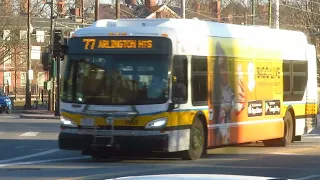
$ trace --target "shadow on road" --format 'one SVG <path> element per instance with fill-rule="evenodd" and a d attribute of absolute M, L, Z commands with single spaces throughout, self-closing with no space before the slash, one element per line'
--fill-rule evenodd
<path fill-rule="evenodd" d="M 219 155 L 212 156 L 196 161 L 167 160 L 145 159 L 136 160 L 132 159 L 113 161 L 94 161 L 89 159 L 80 161 L 59 162 L 47 164 L 35 165 L 30 165 L 22 167 L 11 167 L 2 169 L 0 174 L 1 179 L 18 179 L 24 177 L 24 179 L 48 179 L 69 178 L 78 177 L 82 179 L 96 179 L 113 178 L 123 176 L 165 174 L 217 174 L 240 175 L 262 176 L 286 178 L 296 178 L 318 174 L 318 167 L 320 160 L 320 155 L 290 155 L 240 154 L 229 154 L 230 157 L 222 157 Z"/>

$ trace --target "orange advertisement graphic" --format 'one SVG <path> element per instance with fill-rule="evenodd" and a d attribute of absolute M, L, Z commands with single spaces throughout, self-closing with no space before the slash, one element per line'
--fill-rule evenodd
<path fill-rule="evenodd" d="M 246 88 L 243 77 L 242 67 L 241 65 L 235 66 L 234 62 L 226 58 L 226 56 L 219 56 L 212 59 L 213 68 L 213 72 L 211 78 L 212 85 L 211 89 L 210 100 L 211 101 L 209 109 L 212 114 L 210 116 L 210 121 L 214 124 L 213 128 L 209 131 L 212 138 L 210 144 L 217 146 L 230 143 L 230 126 L 224 124 L 228 123 L 237 122 L 238 119 L 247 114 L 243 113 L 246 106 L 247 99 Z M 224 51 L 219 42 L 217 42 L 216 47 L 216 52 L 221 52 L 218 54 L 223 54 Z M 236 72 L 234 69 L 236 67 Z"/>

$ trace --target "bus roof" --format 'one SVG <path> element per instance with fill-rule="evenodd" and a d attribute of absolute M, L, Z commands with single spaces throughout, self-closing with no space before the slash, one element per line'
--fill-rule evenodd
<path fill-rule="evenodd" d="M 95 22 L 92 26 L 80 29 L 75 32 L 76 37 L 101 36 L 108 36 L 115 33 L 125 33 L 129 36 L 157 36 L 168 35 L 168 37 L 172 39 L 173 43 L 184 42 L 183 45 L 186 50 L 183 52 L 177 48 L 173 50 L 175 54 L 182 54 L 184 53 L 198 55 L 212 55 L 208 51 L 207 45 L 208 41 L 208 37 L 214 37 L 236 39 L 243 40 L 248 43 L 250 47 L 229 45 L 232 48 L 244 49 L 249 48 L 253 51 L 264 51 L 264 54 L 250 53 L 245 54 L 246 57 L 258 58 L 262 58 L 267 54 L 271 54 L 270 59 L 273 54 L 278 52 L 281 53 L 281 59 L 290 60 L 306 60 L 306 52 L 308 43 L 306 35 L 303 32 L 270 28 L 265 26 L 248 26 L 222 23 L 192 19 L 119 19 L 117 20 L 103 19 Z M 196 50 L 197 46 L 201 46 L 202 50 Z"/>
<path fill-rule="evenodd" d="M 76 32 L 78 36 L 90 33 L 92 36 L 99 35 L 104 31 L 106 35 L 108 30 L 104 28 L 110 29 L 119 28 L 126 28 L 134 31 L 137 30 L 142 31 L 141 33 L 149 34 L 148 31 L 152 31 L 152 33 L 157 33 L 157 28 L 159 29 L 159 33 L 163 32 L 163 29 L 173 29 L 176 33 L 183 32 L 189 32 L 196 36 L 200 35 L 209 36 L 221 37 L 230 38 L 257 38 L 264 39 L 276 39 L 277 41 L 281 40 L 285 41 L 290 40 L 290 44 L 295 43 L 303 44 L 307 44 L 307 38 L 303 32 L 287 30 L 273 29 L 266 26 L 247 26 L 214 22 L 195 19 L 121 19 L 115 20 L 107 19 L 103 19 L 95 22 L 92 26 L 81 29 Z"/>

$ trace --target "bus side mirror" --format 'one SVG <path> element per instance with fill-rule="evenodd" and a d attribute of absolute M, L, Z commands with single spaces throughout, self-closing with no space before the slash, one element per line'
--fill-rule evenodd
<path fill-rule="evenodd" d="M 168 112 L 171 112 L 175 109 L 179 108 L 179 103 L 171 103 L 173 102 L 169 103 L 168 108 Z"/>

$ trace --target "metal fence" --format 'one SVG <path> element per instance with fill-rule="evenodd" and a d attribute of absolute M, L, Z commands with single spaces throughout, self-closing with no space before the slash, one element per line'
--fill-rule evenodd
<path fill-rule="evenodd" d="M 8 95 L 16 95 L 16 100 L 19 101 L 24 101 L 25 99 L 26 92 L 26 88 L 24 87 L 15 88 L 11 86 L 11 87 L 6 86 L 5 89 L 6 92 L 8 92 Z M 31 98 L 34 100 L 41 100 L 42 94 L 43 92 L 43 97 L 46 102 L 48 98 L 48 91 L 43 89 L 43 87 L 40 87 L 36 85 L 31 85 Z M 1 89 L 3 88 L 2 84 L 1 86 L 0 84 Z"/>

